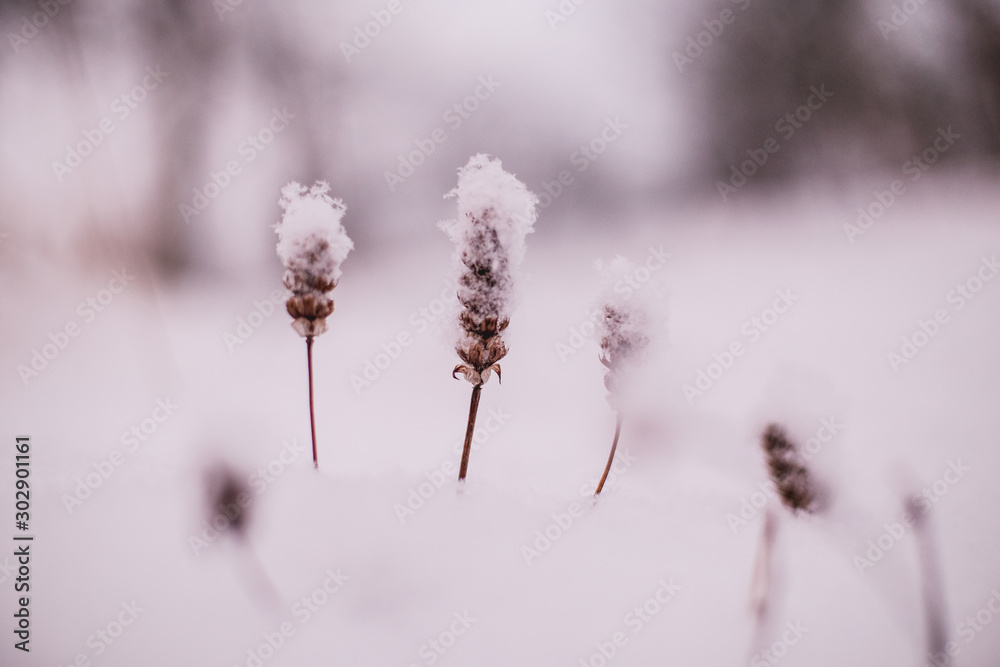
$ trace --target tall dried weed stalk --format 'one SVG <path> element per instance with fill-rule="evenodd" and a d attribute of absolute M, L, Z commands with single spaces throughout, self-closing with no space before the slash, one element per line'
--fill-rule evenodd
<path fill-rule="evenodd" d="M 517 269 L 524 256 L 525 236 L 533 230 L 537 199 L 517 178 L 503 170 L 500 161 L 478 153 L 460 170 L 457 187 L 445 196 L 457 198 L 458 218 L 440 225 L 455 244 L 459 270 L 457 295 L 460 305 L 456 351 L 461 361 L 452 371 L 455 378 L 460 373 L 473 387 L 458 480 L 465 480 L 482 386 L 489 380 L 494 371 L 501 378 L 500 362 L 508 352 L 503 333 L 509 325 Z"/>
<path fill-rule="evenodd" d="M 598 330 L 600 335 L 600 348 L 599 359 L 606 369 L 604 383 L 608 392 L 607 400 L 616 414 L 616 425 L 608 461 L 595 491 L 595 497 L 601 493 L 613 464 L 623 422 L 623 394 L 630 379 L 627 377 L 649 343 L 647 314 L 629 292 L 627 297 L 613 289 L 617 276 L 631 274 L 635 267 L 625 258 L 617 257 L 608 264 L 598 263 L 598 269 L 603 271 L 612 287 L 607 289 L 599 310 Z"/>
<path fill-rule="evenodd" d="M 769 423 L 761 436 L 761 444 L 770 478 L 776 489 L 781 502 L 793 514 L 817 514 L 826 509 L 828 497 L 825 490 L 815 479 L 797 445 L 789 437 L 785 429 L 778 424 Z M 779 524 L 779 513 L 768 507 L 760 540 L 751 588 L 751 607 L 756 621 L 755 646 L 761 646 L 776 602 L 776 580 L 779 574 L 775 570 L 775 547 Z"/>
<path fill-rule="evenodd" d="M 309 189 L 293 181 L 282 189 L 279 204 L 285 211 L 275 230 L 279 238 L 276 250 L 286 269 L 282 282 L 293 293 L 286 303 L 287 312 L 293 319 L 292 328 L 306 339 L 310 422 L 314 467 L 318 467 L 313 388 L 312 349 L 314 338 L 327 330 L 326 318 L 334 312 L 334 300 L 329 296 L 341 277 L 341 264 L 354 246 L 340 222 L 347 208 L 342 201 L 329 197 L 329 184 L 320 181 Z"/>

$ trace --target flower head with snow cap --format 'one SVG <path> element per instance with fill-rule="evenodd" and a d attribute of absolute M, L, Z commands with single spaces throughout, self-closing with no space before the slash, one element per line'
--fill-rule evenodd
<path fill-rule="evenodd" d="M 341 200 L 329 197 L 329 185 L 325 182 L 318 182 L 309 189 L 294 181 L 282 188 L 279 205 L 285 210 L 281 220 L 275 227 L 278 240 L 276 250 L 286 269 L 282 281 L 292 293 L 286 302 L 286 310 L 293 319 L 292 328 L 306 339 L 310 418 L 314 466 L 318 467 L 312 373 L 312 347 L 314 338 L 327 330 L 326 318 L 334 311 L 334 303 L 329 294 L 336 286 L 341 276 L 341 265 L 354 246 L 341 223 L 346 207 Z"/>
<path fill-rule="evenodd" d="M 616 256 L 609 262 L 597 261 L 594 266 L 604 275 L 606 286 L 600 301 L 597 325 L 600 338 L 600 348 L 599 359 L 606 368 L 604 383 L 608 391 L 607 400 L 616 413 L 616 425 L 610 454 L 603 474 L 594 493 L 596 498 L 601 492 L 612 466 L 623 423 L 622 406 L 631 392 L 631 379 L 629 375 L 649 344 L 649 318 L 646 310 L 632 292 L 621 293 L 614 287 L 623 283 L 623 278 L 634 273 L 635 265 L 623 256 Z"/>
<path fill-rule="evenodd" d="M 326 318 L 334 311 L 334 302 L 328 295 L 336 286 L 341 276 L 341 265 L 354 246 L 341 223 L 346 207 L 341 200 L 329 197 L 329 184 L 318 181 L 310 190 L 295 181 L 282 188 L 279 204 L 284 210 L 281 222 L 274 228 L 278 236 L 277 253 L 286 268 L 283 283 L 293 293 L 286 303 L 286 309 L 294 319 L 292 326 L 303 338 L 318 335 L 326 331 Z"/>
<path fill-rule="evenodd" d="M 481 389 L 495 371 L 500 379 L 500 361 L 508 353 L 502 334 L 509 324 L 514 294 L 515 272 L 523 259 L 526 235 L 533 231 L 538 200 L 515 176 L 503 170 L 500 160 L 478 153 L 460 170 L 457 187 L 445 196 L 457 198 L 458 218 L 439 224 L 456 245 L 456 257 L 459 270 L 457 296 L 462 308 L 458 318 L 459 330 L 455 349 L 462 362 L 453 369 L 453 378 L 460 372 L 473 386 L 469 415 L 458 480 L 465 479 Z"/>
<path fill-rule="evenodd" d="M 620 285 L 622 277 L 634 274 L 635 266 L 630 260 L 616 255 L 610 262 L 597 261 L 596 268 L 603 273 L 608 286 L 600 302 L 597 326 L 600 337 L 600 348 L 599 359 L 606 368 L 605 385 L 608 390 L 608 403 L 617 409 L 616 395 L 623 391 L 622 377 L 639 358 L 649 343 L 649 327 L 648 316 L 643 305 L 639 303 L 632 292 L 621 293 L 613 289 L 615 285 Z"/>
<path fill-rule="evenodd" d="M 516 177 L 502 169 L 501 161 L 478 153 L 459 172 L 458 186 L 445 196 L 457 198 L 459 218 L 439 224 L 456 245 L 456 257 L 461 262 L 457 295 L 462 307 L 459 317 L 460 331 L 455 349 L 463 363 L 456 366 L 453 375 L 460 372 L 472 385 L 481 385 L 488 381 L 494 369 L 500 376 L 499 362 L 508 352 L 501 333 L 508 327 L 514 293 L 515 273 L 524 256 L 526 235 L 532 232 L 537 215 L 535 209 L 538 199 Z"/>

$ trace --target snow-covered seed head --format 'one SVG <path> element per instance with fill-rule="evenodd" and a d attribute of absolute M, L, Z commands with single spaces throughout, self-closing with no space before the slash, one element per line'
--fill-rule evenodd
<path fill-rule="evenodd" d="M 783 503 L 794 512 L 803 511 L 810 514 L 822 511 L 826 505 L 826 494 L 815 481 L 796 446 L 788 437 L 783 427 L 772 423 L 767 425 L 762 436 L 761 444 L 766 456 L 770 476 L 777 489 Z"/>
<path fill-rule="evenodd" d="M 445 196 L 458 199 L 458 218 L 439 224 L 456 245 L 456 256 L 460 263 L 457 295 L 462 308 L 459 317 L 460 331 L 456 351 L 464 363 L 456 366 L 453 376 L 460 372 L 471 384 L 478 385 L 487 382 L 493 370 L 500 374 L 499 362 L 508 352 L 501 335 L 508 325 L 512 306 L 516 270 L 523 259 L 526 235 L 533 231 L 538 200 L 515 176 L 504 171 L 500 161 L 478 153 L 459 172 L 458 186 Z"/>
<path fill-rule="evenodd" d="M 636 267 L 624 257 L 616 256 L 610 263 L 597 262 L 597 269 L 603 272 L 609 285 L 600 303 L 597 322 L 600 339 L 600 361 L 606 368 L 605 385 L 608 390 L 608 402 L 616 408 L 616 397 L 626 368 L 639 359 L 649 343 L 649 326 L 647 314 L 637 299 L 631 299 L 615 291 L 611 286 L 619 283 L 618 276 L 631 274 Z"/>
<path fill-rule="evenodd" d="M 293 293 L 286 303 L 286 309 L 293 319 L 292 327 L 303 337 L 316 336 L 326 331 L 326 318 L 334 311 L 334 302 L 328 295 L 336 286 L 341 276 L 341 264 L 354 246 L 341 223 L 346 207 L 341 200 L 329 197 L 329 184 L 318 181 L 311 189 L 292 181 L 282 189 L 279 204 L 285 211 L 275 230 L 278 236 L 277 253 L 286 268 L 283 283 Z"/>

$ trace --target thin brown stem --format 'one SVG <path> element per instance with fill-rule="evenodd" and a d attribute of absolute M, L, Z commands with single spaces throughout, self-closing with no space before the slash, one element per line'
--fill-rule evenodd
<path fill-rule="evenodd" d="M 308 376 L 309 402 L 310 419 L 314 468 L 318 469 L 318 462 L 314 410 L 313 387 L 312 354 L 313 336 L 306 336 L 307 354 Z"/>
<path fill-rule="evenodd" d="M 620 412 L 616 418 L 616 427 L 609 457 L 605 469 L 595 492 L 595 497 L 600 494 L 611 469 L 619 438 L 622 425 L 622 418 Z"/>
<path fill-rule="evenodd" d="M 471 399 L 469 415 L 459 474 L 459 481 L 464 480 L 466 476 L 472 441 L 480 397 L 482 384 L 475 384 L 473 388 Z"/>

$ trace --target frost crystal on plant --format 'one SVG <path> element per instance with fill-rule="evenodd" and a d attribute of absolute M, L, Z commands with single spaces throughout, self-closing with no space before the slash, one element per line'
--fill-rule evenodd
<path fill-rule="evenodd" d="M 514 291 L 514 275 L 524 256 L 525 236 L 533 230 L 538 199 L 516 177 L 504 171 L 500 161 L 478 153 L 459 172 L 458 186 L 445 196 L 457 198 L 459 218 L 439 224 L 456 245 L 456 256 L 463 266 L 458 279 L 458 298 L 463 307 L 459 317 L 461 332 L 455 349 L 464 363 L 457 366 L 454 372 L 462 372 L 466 379 L 474 385 L 485 383 L 494 369 L 499 372 L 498 362 L 506 355 L 507 350 L 500 333 L 508 326 Z"/>
<path fill-rule="evenodd" d="M 334 310 L 333 300 L 328 296 L 341 277 L 341 264 L 354 246 L 341 223 L 346 207 L 341 200 L 329 197 L 329 184 L 318 181 L 310 190 L 295 181 L 282 188 L 279 204 L 285 211 L 275 230 L 278 236 L 277 253 L 286 268 L 283 281 L 292 294 L 286 304 L 287 311 L 294 318 L 293 327 L 303 337 L 319 335 L 326 330 L 326 319 Z"/>
<path fill-rule="evenodd" d="M 598 329 L 600 336 L 600 360 L 607 368 L 605 384 L 609 392 L 608 401 L 615 406 L 615 396 L 620 390 L 621 379 L 627 365 L 636 360 L 649 343 L 648 328 L 648 319 L 645 311 L 636 301 L 625 296 L 614 290 L 613 286 L 619 284 L 621 277 L 632 273 L 635 267 L 631 262 L 620 256 L 616 256 L 609 264 L 598 262 L 596 267 L 605 274 L 610 287 L 606 290 L 599 309 Z"/>

